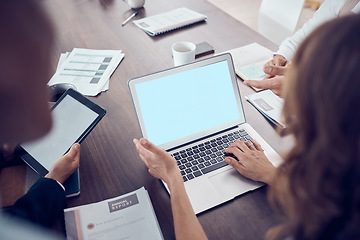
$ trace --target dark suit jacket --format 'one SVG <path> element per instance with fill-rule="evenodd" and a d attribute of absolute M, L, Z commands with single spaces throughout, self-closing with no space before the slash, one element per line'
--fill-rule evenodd
<path fill-rule="evenodd" d="M 40 178 L 29 190 L 24 196 L 17 200 L 15 204 L 6 211 L 11 216 L 15 216 L 43 226 L 48 227 L 52 226 L 57 220 L 63 218 L 63 209 L 65 208 L 66 200 L 65 192 L 59 184 L 55 180 L 47 178 Z"/>

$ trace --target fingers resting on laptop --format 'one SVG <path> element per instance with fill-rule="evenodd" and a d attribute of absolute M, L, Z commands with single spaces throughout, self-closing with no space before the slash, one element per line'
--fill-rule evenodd
<path fill-rule="evenodd" d="M 175 159 L 166 151 L 156 146 L 152 143 L 146 139 L 142 138 L 140 140 L 136 139 L 133 140 L 140 157 L 145 164 L 149 169 L 149 173 L 155 177 L 160 179 L 164 181 L 164 182 L 168 184 L 174 180 L 179 180 L 183 181 Z"/>
<path fill-rule="evenodd" d="M 232 157 L 226 157 L 224 161 L 233 167 L 241 174 L 246 177 L 255 181 L 258 181 L 270 184 L 271 180 L 272 180 L 275 173 L 276 169 L 268 159 L 265 155 L 259 143 L 257 143 L 254 139 L 253 142 L 254 143 L 241 141 L 238 140 L 232 144 L 224 151 L 228 154 L 233 154 L 239 161 Z"/>

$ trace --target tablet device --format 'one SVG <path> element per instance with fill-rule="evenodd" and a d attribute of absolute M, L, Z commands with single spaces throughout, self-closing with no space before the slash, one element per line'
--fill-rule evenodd
<path fill-rule="evenodd" d="M 51 112 L 53 119 L 53 126 L 49 133 L 41 138 L 34 141 L 25 143 L 20 145 L 19 156 L 35 171 L 40 175 L 44 176 L 47 174 L 54 162 L 66 153 L 74 143 L 81 143 L 85 138 L 103 117 L 106 113 L 105 109 L 104 109 L 81 94 L 73 89 L 69 89 L 64 94 L 55 104 L 52 108 Z M 79 180 L 78 169 L 66 182 L 64 185 L 66 189 L 67 196 L 76 194 L 76 180 L 79 186 Z M 73 189 L 71 194 L 67 191 Z"/>

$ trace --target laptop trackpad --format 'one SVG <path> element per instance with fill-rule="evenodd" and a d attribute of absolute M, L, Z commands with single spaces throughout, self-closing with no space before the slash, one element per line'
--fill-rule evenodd
<path fill-rule="evenodd" d="M 204 211 L 217 205 L 223 202 L 225 202 L 224 201 L 223 197 L 219 195 L 219 193 L 212 185 L 208 178 L 204 177 L 199 178 L 191 180 L 191 181 L 186 182 L 185 187 L 191 203 L 194 210 L 196 214 L 200 212 Z"/>
<path fill-rule="evenodd" d="M 253 190 L 263 185 L 262 183 L 255 182 L 244 177 L 233 168 L 226 168 L 217 172 L 213 175 L 208 178 L 214 187 L 222 196 L 226 196 L 226 198 L 233 198 L 248 191 Z"/>

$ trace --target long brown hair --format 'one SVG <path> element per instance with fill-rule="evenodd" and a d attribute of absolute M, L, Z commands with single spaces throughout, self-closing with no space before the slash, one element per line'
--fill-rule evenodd
<path fill-rule="evenodd" d="M 295 138 L 295 144 L 282 165 L 278 170 L 278 176 L 269 196 L 271 202 L 282 209 L 286 216 L 286 220 L 280 227 L 272 229 L 268 234 L 268 238 L 282 239 L 291 236 L 295 239 L 360 239 L 360 87 L 360 16 L 356 15 L 334 20 L 324 24 L 317 29 L 302 43 L 294 57 L 291 71 L 289 73 L 289 80 L 285 86 L 285 100 L 283 112 L 288 126 Z"/>

